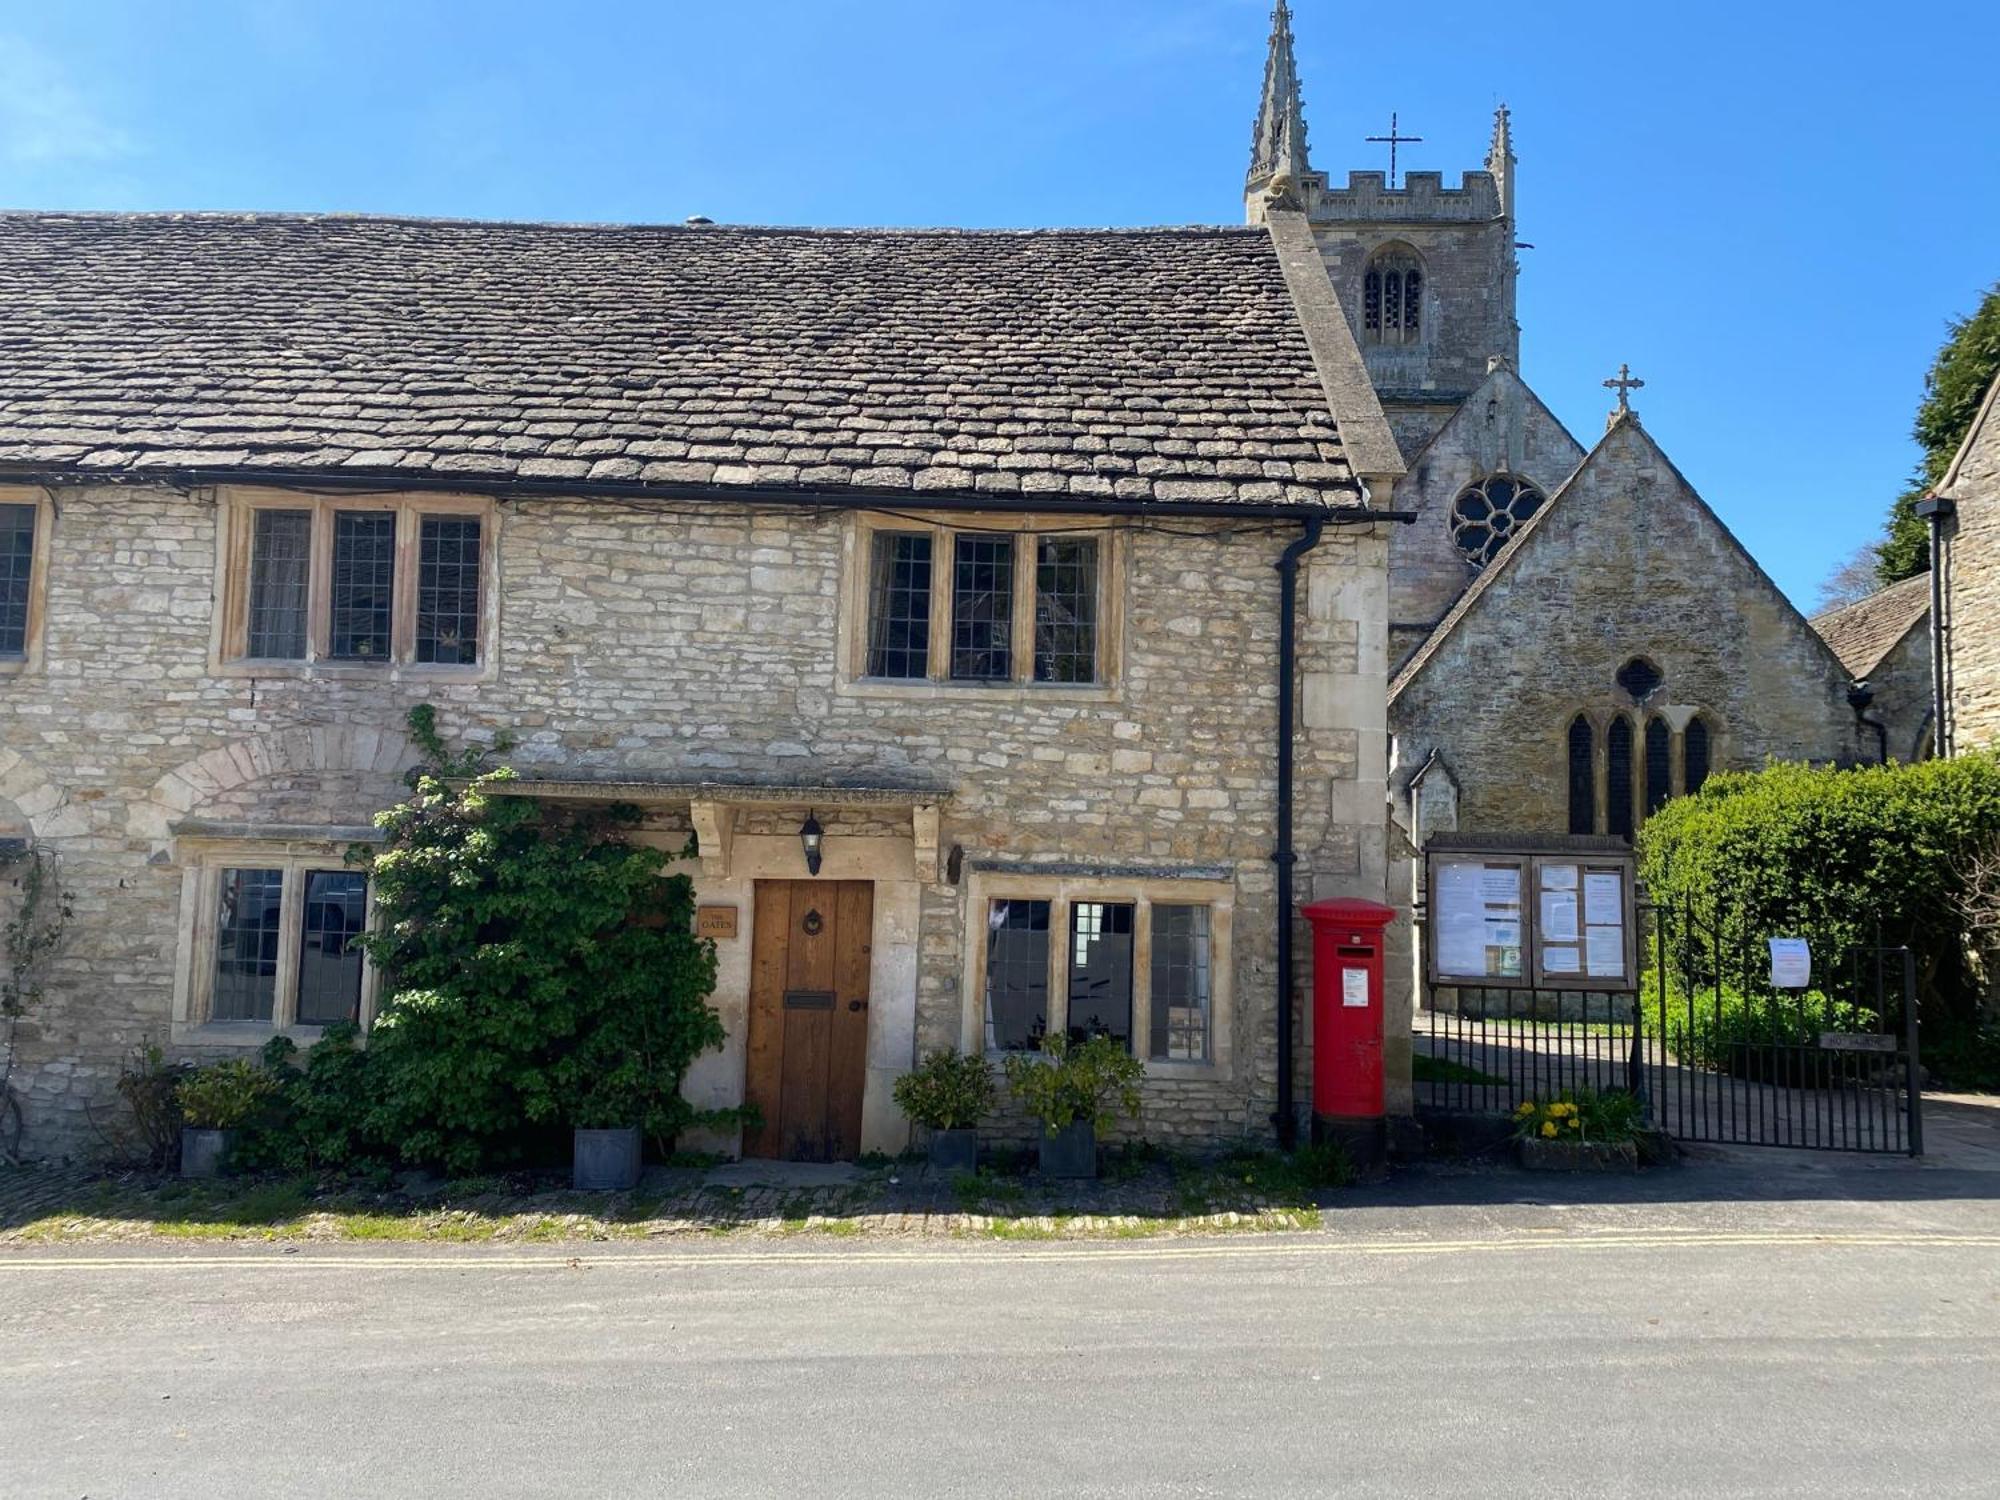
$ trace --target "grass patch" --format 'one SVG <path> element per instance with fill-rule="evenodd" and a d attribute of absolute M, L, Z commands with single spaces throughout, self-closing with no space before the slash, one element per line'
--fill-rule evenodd
<path fill-rule="evenodd" d="M 1453 1060 L 1418 1053 L 1412 1057 L 1412 1076 L 1415 1083 L 1470 1084 L 1476 1085 L 1507 1086 L 1505 1080 Z"/>

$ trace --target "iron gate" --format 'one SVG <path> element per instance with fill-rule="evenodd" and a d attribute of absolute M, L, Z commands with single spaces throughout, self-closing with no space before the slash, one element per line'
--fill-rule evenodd
<path fill-rule="evenodd" d="M 1427 986 L 1414 1029 L 1418 1108 L 1492 1114 L 1578 1090 L 1626 1089 L 1645 1099 L 1653 1125 L 1682 1141 L 1917 1155 L 1923 1150 L 1914 958 L 1904 947 L 1866 948 L 1802 993 L 1771 988 L 1766 951 L 1685 914 L 1641 906 L 1651 960 L 1638 992 Z"/>

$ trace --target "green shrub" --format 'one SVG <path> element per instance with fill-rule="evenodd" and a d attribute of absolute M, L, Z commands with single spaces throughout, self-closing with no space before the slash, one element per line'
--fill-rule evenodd
<path fill-rule="evenodd" d="M 280 1083 L 268 1070 L 242 1057 L 200 1067 L 179 1080 L 175 1097 L 185 1125 L 200 1129 L 236 1130 L 250 1123 L 279 1093 Z"/>
<path fill-rule="evenodd" d="M 1921 1042 L 1920 1060 L 1939 1085 L 1958 1091 L 2000 1093 L 2000 1025 L 1961 1024 L 1935 1029 L 1927 1028 Z"/>
<path fill-rule="evenodd" d="M 1669 1054 L 1684 1066 L 1764 1081 L 1775 1081 L 1770 1048 L 1816 1046 L 1822 1032 L 1872 1032 L 1879 1028 L 1874 1013 L 1815 990 L 1773 998 L 1744 992 L 1729 986 L 1705 989 L 1690 1002 L 1676 986 L 1669 986 L 1664 1023 L 1664 1041 Z"/>
<path fill-rule="evenodd" d="M 917 1068 L 897 1079 L 892 1092 L 896 1103 L 912 1121 L 932 1131 L 971 1129 L 991 1110 L 996 1090 L 992 1070 L 985 1057 L 941 1048 L 929 1054 Z"/>
<path fill-rule="evenodd" d="M 369 1039 L 370 1132 L 411 1162 L 441 1164 L 456 1175 L 523 1158 L 532 1142 L 576 1123 L 640 1124 L 663 1146 L 697 1115 L 679 1092 L 691 1061 L 725 1039 L 721 1021 L 706 1002 L 715 981 L 714 946 L 692 935 L 693 886 L 686 876 L 666 874 L 667 854 L 629 841 L 640 816 L 634 808 L 567 808 L 499 794 L 508 770 L 474 774 L 477 766 L 444 753 L 427 708 L 411 713 L 412 731 L 432 756 L 408 800 L 376 818 L 386 845 L 358 855 L 372 871 L 377 926 L 358 940 L 384 974 L 386 1001 Z"/>
<path fill-rule="evenodd" d="M 1059 1033 L 1043 1038 L 1041 1053 L 1009 1053 L 1004 1065 L 1009 1085 L 1027 1113 L 1041 1122 L 1051 1137 L 1077 1121 L 1089 1121 L 1100 1136 L 1106 1131 L 1105 1107 L 1116 1102 L 1129 1118 L 1137 1119 L 1140 1107 L 1139 1081 L 1143 1075 L 1143 1065 L 1114 1038 L 1102 1035 L 1077 1044 Z"/>
<path fill-rule="evenodd" d="M 392 1154 L 371 1132 L 375 1106 L 368 1052 L 359 1045 L 360 1030 L 350 1022 L 328 1025 L 297 1068 L 293 1064 L 298 1049 L 289 1038 L 275 1037 L 263 1050 L 264 1065 L 274 1081 L 273 1101 L 249 1124 L 234 1156 L 243 1167 L 298 1172 L 346 1171 L 378 1162 Z"/>
<path fill-rule="evenodd" d="M 140 1048 L 121 1072 L 116 1087 L 130 1110 L 137 1143 L 147 1165 L 156 1169 L 167 1167 L 176 1157 L 182 1120 L 177 1091 L 190 1070 L 184 1063 L 169 1062 L 158 1045 L 149 1043 Z"/>
<path fill-rule="evenodd" d="M 1642 876 L 1663 911 L 1670 970 L 1709 975 L 1711 935 L 1728 981 L 1737 988 L 1755 989 L 1770 935 L 1804 936 L 1812 945 L 1816 977 L 1857 973 L 1877 947 L 1909 946 L 1915 955 L 1926 1016 L 1969 1016 L 1977 998 L 1965 964 L 1966 932 L 1960 905 L 1969 864 L 2000 841 L 2000 759 L 1983 754 L 1913 765 L 1837 770 L 1787 764 L 1711 778 L 1697 794 L 1670 802 L 1648 821 L 1641 843 Z"/>

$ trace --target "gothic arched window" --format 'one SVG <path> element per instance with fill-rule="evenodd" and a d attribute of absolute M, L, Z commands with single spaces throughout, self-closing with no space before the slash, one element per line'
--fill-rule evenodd
<path fill-rule="evenodd" d="M 1634 735 L 1631 720 L 1622 714 L 1612 720 L 1607 735 L 1607 832 L 1630 840 L 1634 831 Z"/>
<path fill-rule="evenodd" d="M 1589 835 L 1596 831 L 1595 795 L 1595 730 L 1586 716 L 1579 714 L 1571 723 L 1568 733 L 1568 783 L 1569 829 L 1571 834 Z"/>
<path fill-rule="evenodd" d="M 1712 735 L 1707 722 L 1699 716 L 1690 721 L 1684 733 L 1683 768 L 1683 781 L 1685 793 L 1692 794 L 1699 790 L 1710 774 Z"/>
<path fill-rule="evenodd" d="M 1645 733 L 1645 761 L 1646 773 L 1645 806 L 1648 817 L 1658 811 L 1672 796 L 1671 733 L 1665 720 L 1657 716 L 1648 721 Z"/>
<path fill-rule="evenodd" d="M 1424 272 L 1414 252 L 1401 248 L 1390 248 L 1377 253 L 1365 270 L 1363 292 L 1363 342 L 1371 344 L 1400 345 L 1417 343 L 1421 336 Z"/>
<path fill-rule="evenodd" d="M 1537 486 L 1519 475 L 1498 473 L 1465 489 L 1454 503 L 1451 525 L 1454 542 L 1475 567 L 1482 567 L 1493 559 L 1517 531 L 1543 505 L 1545 497 Z"/>

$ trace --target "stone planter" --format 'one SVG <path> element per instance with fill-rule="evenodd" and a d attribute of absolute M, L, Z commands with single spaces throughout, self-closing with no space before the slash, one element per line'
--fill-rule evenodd
<path fill-rule="evenodd" d="M 930 1167 L 941 1173 L 970 1173 L 976 1171 L 978 1158 L 978 1133 L 976 1129 L 931 1130 L 928 1143 Z"/>
<path fill-rule="evenodd" d="M 1572 1171 L 1623 1172 L 1636 1171 L 1638 1166 L 1638 1148 L 1635 1142 L 1608 1143 L 1527 1137 L 1518 1141 L 1518 1159 L 1524 1169 L 1538 1171 Z"/>
<path fill-rule="evenodd" d="M 180 1175 L 184 1178 L 213 1178 L 222 1175 L 227 1157 L 234 1141 L 235 1131 L 183 1126 L 180 1139 Z"/>
<path fill-rule="evenodd" d="M 637 1186 L 641 1168 L 641 1130 L 635 1128 L 575 1129 L 573 1141 L 573 1188 L 585 1191 L 627 1191 Z"/>
<path fill-rule="evenodd" d="M 1078 1120 L 1052 1136 L 1045 1129 L 1039 1141 L 1039 1168 L 1044 1177 L 1058 1179 L 1088 1179 L 1097 1176 L 1097 1141 L 1093 1122 Z"/>

